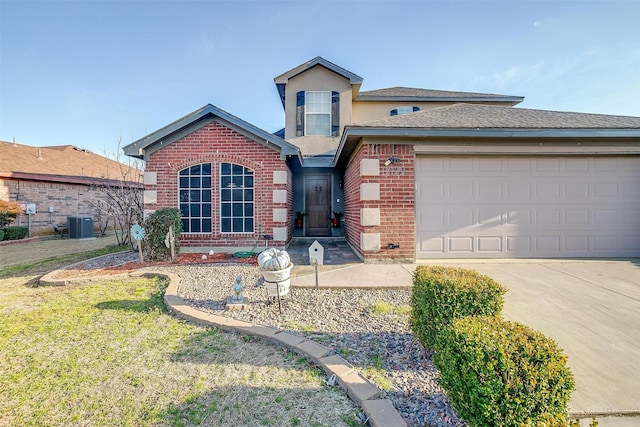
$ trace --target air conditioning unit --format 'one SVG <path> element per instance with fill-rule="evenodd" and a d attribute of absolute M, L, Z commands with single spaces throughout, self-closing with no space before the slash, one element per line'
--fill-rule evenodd
<path fill-rule="evenodd" d="M 90 239 L 94 238 L 94 232 L 93 217 L 67 217 L 67 224 L 69 236 L 70 239 Z"/>

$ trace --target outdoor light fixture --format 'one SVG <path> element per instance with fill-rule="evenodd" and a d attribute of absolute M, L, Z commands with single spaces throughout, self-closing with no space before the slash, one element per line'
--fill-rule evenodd
<path fill-rule="evenodd" d="M 391 157 L 387 159 L 384 164 L 386 166 L 388 166 L 392 164 L 399 163 L 402 161 L 400 160 L 402 159 L 396 158 Z"/>

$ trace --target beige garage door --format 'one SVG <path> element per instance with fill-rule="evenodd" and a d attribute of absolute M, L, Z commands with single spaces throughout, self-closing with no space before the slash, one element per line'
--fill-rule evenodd
<path fill-rule="evenodd" d="M 416 218 L 417 240 L 416 255 L 418 259 L 442 258 L 560 257 L 640 257 L 640 157 L 440 157 L 424 156 L 416 159 Z"/>

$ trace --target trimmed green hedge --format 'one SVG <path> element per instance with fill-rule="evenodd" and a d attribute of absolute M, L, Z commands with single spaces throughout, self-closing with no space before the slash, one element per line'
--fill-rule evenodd
<path fill-rule="evenodd" d="M 454 320 L 450 326 L 442 330 L 437 338 L 433 360 L 441 375 L 440 383 L 447 391 L 453 405 L 460 416 L 473 426 L 512 426 L 548 424 L 549 420 L 557 417 L 558 421 L 566 419 L 567 408 L 574 385 L 573 375 L 566 364 L 566 357 L 556 343 L 539 332 L 520 324 L 500 319 L 499 317 L 470 317 Z"/>
<path fill-rule="evenodd" d="M 27 227 L 15 226 L 11 226 L 3 229 L 4 233 L 4 236 L 2 240 L 19 240 L 24 238 L 28 236 L 29 231 Z"/>
<path fill-rule="evenodd" d="M 433 266 L 418 266 L 414 274 L 412 294 L 412 311 L 410 322 L 412 330 L 420 342 L 426 347 L 433 349 L 438 335 L 445 328 L 455 319 L 467 316 L 476 316 L 483 315 L 492 316 L 501 314 L 504 302 L 503 297 L 506 289 L 489 277 L 480 274 L 475 271 L 456 268 Z"/>

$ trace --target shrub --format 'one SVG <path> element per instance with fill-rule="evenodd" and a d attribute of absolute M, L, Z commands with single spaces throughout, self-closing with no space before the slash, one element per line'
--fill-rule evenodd
<path fill-rule="evenodd" d="M 433 349 L 437 335 L 455 319 L 473 315 L 474 316 L 483 315 L 492 316 L 500 314 L 503 306 L 503 295 L 507 290 L 489 277 L 480 274 L 475 271 L 456 268 L 432 266 L 419 266 L 414 273 L 412 295 L 412 312 L 410 318 L 410 322 L 413 333 L 424 346 Z"/>
<path fill-rule="evenodd" d="M 29 231 L 27 227 L 15 226 L 11 226 L 4 229 L 4 240 L 19 240 L 25 238 L 28 234 Z"/>
<path fill-rule="evenodd" d="M 23 211 L 22 207 L 19 203 L 10 201 L 0 200 L 0 228 L 4 228 L 19 215 Z"/>
<path fill-rule="evenodd" d="M 5 234 L 4 230 L 0 229 L 0 241 L 4 240 L 4 236 Z"/>
<path fill-rule="evenodd" d="M 165 208 L 157 211 L 152 214 L 142 223 L 145 230 L 145 235 L 144 240 L 146 245 L 144 249 L 148 258 L 153 261 L 169 259 L 171 254 L 170 249 L 165 244 L 165 239 L 171 225 L 173 225 L 174 232 L 176 238 L 175 242 L 176 256 L 179 251 L 179 242 L 178 238 L 182 230 L 181 215 L 180 210 L 173 208 Z"/>
<path fill-rule="evenodd" d="M 512 426 L 548 424 L 550 420 L 566 420 L 567 407 L 574 384 L 573 376 L 566 364 L 566 357 L 556 343 L 539 332 L 520 324 L 495 317 L 482 316 L 457 319 L 438 336 L 433 360 L 441 375 L 440 383 L 447 391 L 455 410 L 472 426 Z"/>

